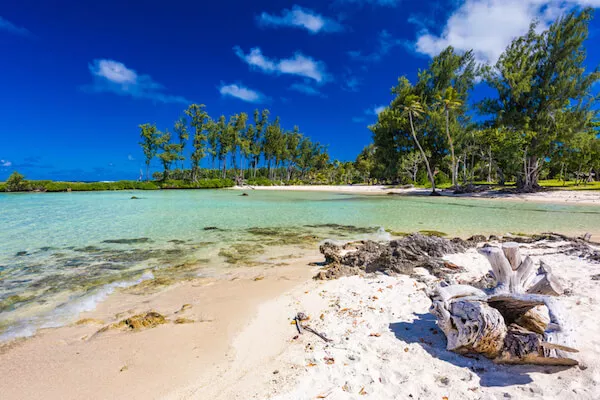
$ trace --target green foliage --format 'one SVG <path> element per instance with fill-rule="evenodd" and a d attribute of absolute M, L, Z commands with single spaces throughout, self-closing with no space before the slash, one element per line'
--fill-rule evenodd
<path fill-rule="evenodd" d="M 165 189 L 214 189 L 225 188 L 234 186 L 233 180 L 229 179 L 199 179 L 195 181 L 171 180 L 167 180 L 160 183 L 160 188 Z"/>
<path fill-rule="evenodd" d="M 12 192 L 27 191 L 29 186 L 23 175 L 22 175 L 15 170 L 9 177 L 6 182 L 5 190 Z"/>
<path fill-rule="evenodd" d="M 259 177 L 261 176 L 254 178 L 250 178 L 247 180 L 247 184 L 253 186 L 272 186 L 274 185 L 273 181 L 265 177 Z"/>

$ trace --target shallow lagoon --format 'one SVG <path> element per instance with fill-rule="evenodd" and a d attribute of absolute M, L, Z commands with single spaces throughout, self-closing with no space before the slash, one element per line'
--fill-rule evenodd
<path fill-rule="evenodd" d="M 454 235 L 524 233 L 555 231 L 571 234 L 600 231 L 600 207 L 493 200 L 390 196 L 374 196 L 316 192 L 248 191 L 249 196 L 241 196 L 241 192 L 230 190 L 196 190 L 192 191 L 144 191 L 38 194 L 0 194 L 0 340 L 33 333 L 37 327 L 55 326 L 66 322 L 80 311 L 90 309 L 113 291 L 147 280 L 162 285 L 204 274 L 217 274 L 225 268 L 263 263 L 276 263 L 303 249 L 316 249 L 318 242 L 325 238 L 360 238 L 381 236 L 380 227 L 395 232 L 434 230 Z"/>

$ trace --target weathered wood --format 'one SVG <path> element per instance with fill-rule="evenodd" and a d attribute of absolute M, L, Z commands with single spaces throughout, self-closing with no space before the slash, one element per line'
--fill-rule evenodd
<path fill-rule="evenodd" d="M 471 352 L 481 354 L 499 363 L 574 366 L 579 362 L 568 355 L 577 350 L 569 346 L 568 330 L 562 329 L 556 302 L 547 295 L 557 296 L 563 292 L 561 285 L 547 264 L 541 262 L 538 270 L 530 256 L 522 258 L 517 243 L 505 243 L 502 248 L 494 247 L 484 247 L 478 251 L 489 260 L 497 285 L 496 287 L 485 292 L 467 285 L 438 286 L 430 295 L 432 302 L 430 312 L 437 317 L 439 327 L 447 335 L 447 349 L 462 354 Z"/>
<path fill-rule="evenodd" d="M 510 278 L 512 275 L 512 267 L 501 249 L 496 247 L 486 247 L 479 249 L 479 252 L 487 258 L 492 268 L 492 271 L 497 282 L 497 286 L 495 290 L 498 293 L 510 291 Z"/>
<path fill-rule="evenodd" d="M 536 274 L 534 263 L 531 257 L 527 256 L 521 263 L 517 271 L 517 275 L 519 283 L 519 289 L 518 293 L 523 291 L 530 286 L 535 278 Z"/>
<path fill-rule="evenodd" d="M 506 332 L 506 327 L 503 319 L 499 312 L 481 301 L 456 300 L 448 304 L 437 300 L 432 306 L 431 312 L 438 317 L 438 325 L 444 332 L 447 338 L 447 349 L 459 353 L 478 353 L 490 358 L 496 357 L 502 349 L 504 336 Z"/>
<path fill-rule="evenodd" d="M 434 292 L 432 297 L 447 303 L 452 300 L 467 297 L 473 297 L 478 298 L 482 300 L 487 298 L 486 293 L 481 290 L 469 285 L 451 285 L 447 286 L 437 286 Z"/>
<path fill-rule="evenodd" d="M 538 305 L 528 311 L 516 319 L 515 323 L 524 328 L 531 331 L 539 334 L 543 334 L 547 328 L 550 322 L 549 312 L 546 306 Z"/>
<path fill-rule="evenodd" d="M 513 270 L 513 271 L 518 269 L 522 262 L 518 243 L 512 242 L 506 242 L 502 244 L 502 250 L 505 256 L 509 262 Z"/>
<path fill-rule="evenodd" d="M 528 293 L 533 294 L 539 294 L 546 295 L 557 296 L 561 295 L 564 291 L 561 284 L 558 280 L 554 275 L 550 273 L 546 273 L 539 281 L 525 291 Z"/>
<path fill-rule="evenodd" d="M 489 297 L 487 301 L 490 306 L 498 310 L 507 324 L 512 324 L 519 318 L 533 308 L 545 304 L 544 302 L 538 299 L 530 298 L 523 296 L 517 296 L 509 294 L 503 295 L 496 295 Z"/>

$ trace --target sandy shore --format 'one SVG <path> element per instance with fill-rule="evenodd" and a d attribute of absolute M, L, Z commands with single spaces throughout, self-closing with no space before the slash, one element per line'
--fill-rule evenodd
<path fill-rule="evenodd" d="M 154 294 L 138 295 L 121 292 L 112 295 L 92 312 L 80 314 L 80 324 L 39 331 L 33 338 L 19 340 L 0 347 L 0 398 L 5 399 L 162 399 L 176 394 L 174 398 L 185 398 L 182 388 L 211 387 L 231 366 L 239 364 L 231 346 L 236 335 L 249 324 L 261 304 L 307 281 L 314 272 L 309 262 L 320 260 L 320 255 L 285 261 L 290 265 L 236 269 L 217 279 L 198 278 L 192 281 L 180 283 Z M 166 324 L 136 332 L 113 329 L 98 334 L 101 328 L 133 315 L 152 310 L 158 312 L 168 318 Z M 177 318 L 186 318 L 185 323 L 176 323 Z M 201 394 L 193 398 L 206 398 Z"/>
<path fill-rule="evenodd" d="M 318 269 L 308 263 L 323 260 L 316 252 L 302 258 L 288 261 L 289 265 L 235 269 L 217 279 L 202 278 L 177 284 L 161 292 L 143 295 L 117 292 L 95 310 L 79 316 L 85 323 L 41 331 L 36 336 L 0 348 L 0 391 L 2 399 L 231 399 L 443 399 L 488 399 L 527 398 L 596 399 L 600 397 L 600 341 L 597 335 L 597 316 L 600 312 L 599 281 L 590 278 L 600 272 L 600 265 L 555 252 L 551 243 L 548 249 L 530 249 L 523 252 L 550 264 L 574 294 L 560 299 L 572 326 L 577 327 L 573 343 L 581 352 L 577 356 L 584 367 L 567 369 L 553 367 L 499 366 L 485 359 L 466 358 L 445 350 L 445 340 L 428 311 L 430 302 L 426 294 L 426 285 L 407 276 L 350 277 L 324 282 L 310 279 Z M 129 316 L 149 310 L 160 312 L 169 320 L 166 324 L 137 332 L 114 329 L 99 333 L 100 329 Z M 468 270 L 457 279 L 471 280 L 486 273 L 490 265 L 474 249 L 465 253 L 445 257 Z M 299 336 L 290 321 L 299 310 L 310 315 L 310 325 L 333 340 L 329 345 L 309 332 Z M 175 324 L 177 318 L 188 318 L 193 323 Z"/>
<path fill-rule="evenodd" d="M 588 205 L 600 205 L 600 191 L 579 191 L 557 190 L 534 193 L 522 194 L 499 193 L 496 191 L 489 191 L 478 193 L 464 194 L 456 195 L 449 191 L 443 190 L 439 192 L 444 196 L 456 198 L 499 199 L 503 200 L 524 201 L 552 203 L 562 204 L 561 203 Z M 239 190 L 265 190 L 302 191 L 333 192 L 353 194 L 383 195 L 394 194 L 399 195 L 414 196 L 429 195 L 430 190 L 413 188 L 407 189 L 392 188 L 382 185 L 365 186 L 357 185 L 293 185 L 289 186 L 239 186 L 232 188 Z"/>
<path fill-rule="evenodd" d="M 592 280 L 591 276 L 600 273 L 600 265 L 552 251 L 555 244 L 549 244 L 549 248 L 524 250 L 537 262 L 543 260 L 554 267 L 554 272 L 562 277 L 566 286 L 573 291 L 573 295 L 561 298 L 562 314 L 575 329 L 571 343 L 581 351 L 575 356 L 582 366 L 568 369 L 558 367 L 497 365 L 482 357 L 469 358 L 447 351 L 445 339 L 428 310 L 431 303 L 426 295 L 426 285 L 406 276 L 391 277 L 382 275 L 370 278 L 351 277 L 327 282 L 307 282 L 284 295 L 262 305 L 256 317 L 234 341 L 236 360 L 230 369 L 209 387 L 205 386 L 179 392 L 172 398 L 253 399 L 299 400 L 304 399 L 503 399 L 507 398 L 520 399 L 595 399 L 600 398 L 600 341 L 597 336 L 597 316 L 600 311 L 597 280 Z M 481 276 L 489 270 L 488 262 L 473 249 L 466 253 L 445 257 L 450 261 L 466 268 L 467 272 L 458 276 L 458 280 L 470 280 Z M 333 340 L 330 344 L 309 333 L 298 336 L 289 318 L 299 311 L 305 311 L 310 317 L 309 325 Z"/>

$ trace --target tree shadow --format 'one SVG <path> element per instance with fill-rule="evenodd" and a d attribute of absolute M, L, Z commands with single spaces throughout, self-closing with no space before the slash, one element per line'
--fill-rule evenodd
<path fill-rule="evenodd" d="M 568 369 L 564 367 L 543 366 L 527 365 L 504 365 L 496 364 L 482 355 L 461 355 L 447 350 L 445 335 L 437 326 L 436 318 L 430 314 L 414 314 L 417 318 L 411 322 L 396 322 L 389 325 L 390 330 L 395 334 L 396 338 L 407 343 L 417 343 L 432 356 L 462 368 L 467 368 L 478 375 L 480 379 L 480 385 L 484 387 L 502 387 L 527 384 L 533 381 L 529 374 L 533 372 L 544 373 L 556 373 Z"/>

